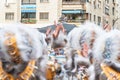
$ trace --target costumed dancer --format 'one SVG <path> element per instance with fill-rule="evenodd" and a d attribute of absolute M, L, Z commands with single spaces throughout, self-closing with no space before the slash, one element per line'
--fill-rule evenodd
<path fill-rule="evenodd" d="M 63 26 L 60 22 L 60 24 L 56 24 L 56 22 L 54 22 L 55 30 L 53 30 L 49 28 L 48 29 L 46 33 L 46 41 L 48 45 L 54 54 L 54 58 L 55 57 L 58 55 L 63 54 L 63 48 L 66 46 L 67 42 L 67 38 L 64 27 Z M 54 63 L 55 60 L 55 65 L 53 64 L 53 65 L 55 69 L 54 70 L 55 74 L 56 75 L 52 76 L 52 78 L 58 76 L 56 77 L 61 77 L 59 75 L 61 71 L 61 68 L 58 62 L 60 62 L 56 59 L 54 59 L 53 62 Z M 50 74 L 49 72 L 48 74 Z"/>
<path fill-rule="evenodd" d="M 85 23 L 79 27 L 78 28 L 74 28 L 68 35 L 68 47 L 69 45 L 71 49 L 71 53 L 69 49 L 68 53 L 69 53 L 67 64 L 65 65 L 66 69 L 68 66 L 69 68 L 72 63 L 74 66 L 74 68 L 72 68 L 72 72 L 76 72 L 78 70 L 77 66 L 80 65 L 88 65 L 87 69 L 89 77 L 88 80 L 95 80 L 94 76 L 95 78 L 94 65 L 92 64 L 93 62 L 93 53 L 92 53 L 94 42 L 96 39 L 98 37 L 104 33 L 105 33 L 100 27 L 92 23 L 88 22 Z M 74 55 L 72 51 L 75 50 L 74 54 L 75 53 L 78 53 Z M 83 63 L 85 64 L 82 64 Z"/>
<path fill-rule="evenodd" d="M 44 80 L 46 79 L 42 76 L 46 76 L 45 75 L 43 72 L 41 75 L 41 67 L 39 66 L 44 66 L 40 64 L 40 59 L 43 58 L 43 54 L 47 52 L 47 45 L 45 41 L 45 39 L 42 33 L 40 33 L 35 29 L 29 28 L 22 24 L 2 24 L 0 25 L 2 28 L 0 30 L 0 63 L 0 79 L 5 80 L 7 79 L 12 80 L 35 80 L 33 79 L 42 80 L 40 79 Z"/>
<path fill-rule="evenodd" d="M 96 69 L 95 68 L 96 74 L 96 80 L 104 80 L 102 79 L 106 80 L 110 79 L 108 80 L 120 80 L 120 46 L 119 48 L 120 44 L 119 45 L 120 41 L 120 31 L 116 30 L 111 30 L 111 31 L 107 33 L 103 36 L 101 35 L 102 36 L 98 38 L 95 43 L 94 50 L 93 52 L 95 61 Z"/>

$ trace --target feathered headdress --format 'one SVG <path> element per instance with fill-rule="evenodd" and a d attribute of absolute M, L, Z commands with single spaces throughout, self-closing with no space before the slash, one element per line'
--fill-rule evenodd
<path fill-rule="evenodd" d="M 85 23 L 79 27 L 75 28 L 68 34 L 68 38 L 69 46 L 75 49 L 77 49 L 81 50 L 83 46 L 84 43 L 87 44 L 88 48 L 91 49 L 92 49 L 94 42 L 98 36 L 103 35 L 101 34 L 106 33 L 101 29 L 103 28 L 99 28 L 101 27 L 96 25 L 93 23 L 87 22 Z"/>
<path fill-rule="evenodd" d="M 120 31 L 116 30 L 113 30 L 105 34 L 104 35 L 103 37 L 102 35 L 98 38 L 97 39 L 95 42 L 93 51 L 94 53 L 94 58 L 100 61 L 103 61 L 104 59 L 108 59 L 114 62 L 119 62 L 119 60 L 118 60 L 120 56 L 120 34 L 119 36 L 120 32 Z"/>
<path fill-rule="evenodd" d="M 1 58 L 10 59 L 10 57 L 8 53 L 8 49 L 10 49 L 12 49 L 12 46 L 15 46 L 15 45 L 11 43 L 14 43 L 16 44 L 15 51 L 17 49 L 19 52 L 21 58 L 25 61 L 29 61 L 31 59 L 37 59 L 42 56 L 43 52 L 43 48 L 45 48 L 47 46 L 45 41 L 44 36 L 43 34 L 38 32 L 37 30 L 30 28 L 26 27 L 25 25 L 19 24 L 3 24 L 5 25 L 0 25 L 1 26 L 3 27 L 0 30 L 0 48 L 1 46 L 0 50 L 1 54 L 0 52 L 1 56 L 3 53 L 4 57 Z M 8 44 L 9 45 L 11 44 L 11 47 L 9 48 L 8 48 Z M 8 61 L 10 61 L 9 59 Z"/>

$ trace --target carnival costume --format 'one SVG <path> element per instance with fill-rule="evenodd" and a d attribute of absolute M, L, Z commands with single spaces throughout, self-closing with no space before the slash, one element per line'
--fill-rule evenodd
<path fill-rule="evenodd" d="M 29 80 L 40 79 L 40 74 L 41 74 L 39 70 L 40 70 L 39 63 L 40 63 L 39 60 L 41 57 L 42 59 L 43 53 L 47 53 L 45 51 L 47 45 L 46 44 L 43 34 L 38 32 L 37 30 L 31 28 L 27 28 L 25 25 L 21 24 L 2 24 L 0 25 L 2 28 L 0 30 L 0 62 L 0 79 L 3 80 Z M 38 79 L 36 78 L 39 77 Z"/>
<path fill-rule="evenodd" d="M 88 65 L 87 70 L 89 72 L 87 72 L 89 76 L 87 79 L 88 80 L 94 80 L 95 78 L 95 74 L 93 62 L 93 55 L 92 53 L 94 42 L 96 39 L 98 37 L 105 32 L 98 26 L 92 23 L 87 22 L 85 23 L 79 27 L 78 28 L 74 28 L 68 35 L 68 46 L 72 49 L 74 50 L 77 52 L 74 52 L 78 54 L 73 58 L 74 60 L 71 59 L 73 56 L 72 50 L 71 51 L 71 52 L 69 51 L 67 52 L 71 54 L 68 54 L 69 56 L 72 55 L 71 58 L 69 58 L 69 59 L 66 66 L 69 64 L 74 63 L 74 67 L 75 66 L 73 70 L 72 71 L 72 72 L 76 72 L 77 68 L 77 65 L 81 65 L 83 63 L 84 65 Z"/>
<path fill-rule="evenodd" d="M 119 46 L 120 46 L 119 42 L 120 44 L 120 35 L 119 37 L 120 31 L 116 30 L 111 30 L 111 31 L 98 38 L 95 43 L 93 54 L 94 54 L 95 64 L 97 66 L 96 69 L 98 76 L 98 78 L 101 74 L 105 74 L 106 78 L 106 80 L 108 79 L 111 80 L 120 80 L 120 53 L 119 53 L 120 51 Z"/>

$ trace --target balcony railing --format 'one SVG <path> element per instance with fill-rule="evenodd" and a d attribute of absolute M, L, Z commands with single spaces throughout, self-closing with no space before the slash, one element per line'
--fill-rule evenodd
<path fill-rule="evenodd" d="M 82 23 L 87 19 L 79 19 L 77 20 L 67 20 L 68 23 Z"/>
<path fill-rule="evenodd" d="M 62 4 L 65 5 L 69 5 L 67 4 L 73 5 L 84 4 L 86 2 L 76 1 L 63 1 Z"/>
<path fill-rule="evenodd" d="M 26 19 L 22 19 L 21 22 L 21 23 L 30 24 L 35 24 L 36 23 L 36 19 L 28 18 L 24 18 Z"/>
<path fill-rule="evenodd" d="M 37 3 L 20 3 L 23 5 L 35 5 Z"/>

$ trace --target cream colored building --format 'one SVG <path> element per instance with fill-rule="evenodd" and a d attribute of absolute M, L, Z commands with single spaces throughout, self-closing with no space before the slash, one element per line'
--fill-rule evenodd
<path fill-rule="evenodd" d="M 20 22 L 21 17 L 19 16 L 21 15 L 20 11 L 20 7 L 21 1 L 17 0 L 0 0 L 0 23 L 13 23 Z"/>
<path fill-rule="evenodd" d="M 120 30 L 120 0 L 116 0 L 116 5 L 117 3 L 116 8 L 116 15 L 114 21 L 115 19 L 114 26 L 114 27 Z"/>
<path fill-rule="evenodd" d="M 82 23 L 86 20 L 88 19 L 88 14 L 86 12 L 86 1 L 84 0 L 62 0 L 62 14 L 66 16 L 64 17 L 67 17 L 67 21 L 68 23 L 72 23 L 78 25 Z"/>
<path fill-rule="evenodd" d="M 59 21 L 62 19 L 67 22 L 70 23 L 78 25 L 82 23 L 87 20 L 91 20 L 90 21 L 102 26 L 106 24 L 107 23 L 113 26 L 114 22 L 113 24 L 114 21 L 118 16 L 119 11 L 118 6 L 119 5 L 117 1 L 118 0 L 53 0 L 55 1 L 51 0 L 0 0 L 0 23 L 10 23 L 15 22 L 13 23 L 19 22 L 17 23 L 21 22 L 27 24 L 38 24 L 37 28 L 38 27 L 43 25 L 47 25 L 55 23 L 53 22 L 55 21 Z M 117 22 L 116 22 L 115 25 L 119 23 Z M 61 15 L 63 14 L 64 16 Z"/>
<path fill-rule="evenodd" d="M 55 1 L 51 0 L 27 0 L 29 1 L 25 0 L 22 0 L 21 9 L 22 9 L 21 12 L 22 18 L 21 16 L 22 20 L 21 18 L 22 23 L 26 23 L 28 24 L 32 23 L 41 24 L 39 25 L 44 24 L 52 24 L 55 22 L 53 21 L 58 21 L 58 20 L 61 15 L 61 5 L 60 7 L 61 3 L 61 0 L 53 0 Z"/>
<path fill-rule="evenodd" d="M 58 21 L 58 20 L 61 15 L 61 8 L 62 10 L 61 5 L 61 0 L 53 0 L 55 1 L 51 0 L 36 0 L 36 17 L 37 23 L 41 23 L 40 24 L 44 23 L 48 23 L 53 24 L 54 21 Z"/>
<path fill-rule="evenodd" d="M 55 1 L 51 0 L 0 0 L 0 23 L 14 23 L 18 22 L 17 23 L 21 22 L 27 24 L 37 24 L 42 26 L 42 24 L 45 25 L 49 24 L 53 24 L 55 22 L 53 21 L 58 21 L 58 20 L 61 15 L 62 7 L 61 8 L 62 4 L 62 0 L 53 0 Z"/>
<path fill-rule="evenodd" d="M 72 15 L 73 18 L 75 15 L 75 19 L 72 20 L 76 20 L 74 21 L 78 20 L 77 24 L 78 23 L 80 22 L 81 23 L 87 20 L 88 20 L 97 24 L 103 26 L 107 23 L 111 25 L 109 26 L 113 26 L 113 22 L 115 18 L 116 14 L 117 16 L 116 11 L 116 6 L 117 8 L 116 0 L 63 0 L 63 3 L 62 8 L 63 12 L 61 12 L 69 18 L 67 19 L 71 19 L 69 17 L 69 15 Z M 73 11 L 71 13 L 67 12 L 68 9 L 69 12 L 69 10 Z M 78 12 L 76 11 L 77 9 L 78 11 Z M 66 14 L 65 12 L 66 10 Z M 68 21 L 69 23 L 69 20 Z"/>

